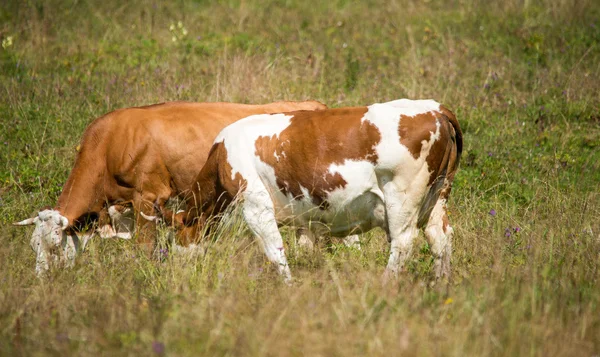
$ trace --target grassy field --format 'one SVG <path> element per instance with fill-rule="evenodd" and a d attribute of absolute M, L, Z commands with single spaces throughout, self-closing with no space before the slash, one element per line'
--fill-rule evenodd
<path fill-rule="evenodd" d="M 600 5 L 596 0 L 416 1 L 204 1 L 163 3 L 156 1 L 3 1 L 0 5 L 0 306 L 0 356 L 128 355 L 359 356 L 440 355 L 471 356 L 598 356 L 600 352 Z M 29 217 L 45 205 L 54 205 L 69 172 L 81 132 L 96 117 L 117 108 L 174 100 L 262 103 L 278 100 L 317 99 L 333 107 L 369 104 L 400 98 L 434 98 L 455 111 L 464 132 L 465 149 L 449 205 L 455 233 L 452 283 L 432 285 L 432 257 L 422 236 L 407 270 L 396 284 L 380 285 L 389 249 L 382 230 L 364 234 L 361 252 L 338 244 L 313 254 L 296 249 L 293 232 L 284 232 L 296 284 L 290 288 L 281 283 L 239 218 L 226 221 L 203 256 L 170 256 L 161 263 L 145 258 L 131 241 L 94 240 L 74 268 L 58 270 L 42 281 L 34 275 L 35 257 L 29 246 L 30 229 L 11 227 L 10 222 Z"/>

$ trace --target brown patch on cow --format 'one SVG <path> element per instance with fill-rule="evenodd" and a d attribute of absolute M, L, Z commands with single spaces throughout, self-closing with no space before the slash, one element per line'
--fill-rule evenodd
<path fill-rule="evenodd" d="M 437 179 L 444 179 L 447 168 L 448 158 L 453 143 L 450 137 L 448 120 L 441 114 L 438 118 L 440 124 L 439 133 L 439 137 L 433 144 L 426 158 L 427 165 L 430 172 L 430 178 L 428 184 L 429 186 Z"/>
<path fill-rule="evenodd" d="M 442 219 L 442 226 L 443 232 L 447 234 L 449 225 L 449 220 L 446 214 L 443 214 Z"/>
<path fill-rule="evenodd" d="M 323 208 L 327 207 L 326 197 L 328 193 L 336 189 L 345 187 L 347 182 L 339 173 L 331 174 L 328 168 L 333 164 L 341 165 L 347 160 L 366 160 L 372 163 L 376 163 L 378 158 L 375 147 L 381 139 L 381 134 L 376 126 L 369 122 L 360 122 L 369 108 L 363 107 L 335 109 L 315 112 L 294 112 L 290 125 L 277 136 L 268 137 L 264 136 L 257 139 L 255 145 L 255 154 L 264 162 L 274 168 L 278 187 L 282 192 L 299 200 L 304 196 L 301 187 L 305 188 L 309 193 L 314 204 Z"/>
<path fill-rule="evenodd" d="M 431 137 L 437 131 L 436 122 L 436 117 L 431 111 L 426 113 L 423 113 L 412 116 L 400 115 L 400 121 L 398 130 L 401 144 L 407 147 L 412 156 L 416 159 L 420 157 L 423 141 L 429 141 Z"/>
<path fill-rule="evenodd" d="M 409 151 L 416 160 L 420 157 L 423 145 L 423 141 L 429 142 L 438 129 L 437 124 L 439 121 L 439 138 L 435 140 L 428 153 L 426 159 L 430 173 L 429 186 L 446 170 L 448 142 L 450 135 L 448 121 L 445 114 L 438 112 L 428 112 L 410 116 L 401 115 L 400 120 L 399 129 L 400 141 Z"/>

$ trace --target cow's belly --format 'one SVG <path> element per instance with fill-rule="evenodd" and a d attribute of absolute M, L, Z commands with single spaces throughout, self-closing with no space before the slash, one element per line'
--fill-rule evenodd
<path fill-rule="evenodd" d="M 327 215 L 318 220 L 311 219 L 311 223 L 316 224 L 320 223 L 325 224 L 332 235 L 342 237 L 352 234 L 366 232 L 376 227 L 385 227 L 385 206 L 380 196 L 372 192 L 368 191 L 352 200 L 346 205 L 335 210 L 327 211 Z"/>
<path fill-rule="evenodd" d="M 275 204 L 275 211 L 277 220 L 280 225 L 284 225 L 300 227 L 307 227 L 319 234 L 329 234 L 342 237 L 352 234 L 368 231 L 376 227 L 385 228 L 385 205 L 380 196 L 371 191 L 367 191 L 339 206 L 330 206 L 325 210 L 312 203 L 310 199 L 291 200 L 280 193 L 276 195 Z"/>

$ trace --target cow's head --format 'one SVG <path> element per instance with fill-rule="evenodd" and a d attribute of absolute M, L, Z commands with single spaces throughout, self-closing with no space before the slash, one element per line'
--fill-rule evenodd
<path fill-rule="evenodd" d="M 69 265 L 73 264 L 79 245 L 79 240 L 76 235 L 71 236 L 65 231 L 69 224 L 68 219 L 55 210 L 47 209 L 39 212 L 37 216 L 13 224 L 23 226 L 25 225 L 36 225 L 29 244 L 36 254 L 36 274 L 41 275 L 49 269 L 50 265 L 58 261 L 65 261 Z"/>

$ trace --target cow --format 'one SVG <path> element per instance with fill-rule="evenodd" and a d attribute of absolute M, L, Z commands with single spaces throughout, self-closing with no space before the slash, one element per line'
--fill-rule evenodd
<path fill-rule="evenodd" d="M 184 212 L 174 213 L 167 210 L 161 212 L 162 218 L 174 224 L 183 244 L 189 244 L 185 230 L 199 228 L 233 202 L 239 199 L 245 221 L 258 240 L 268 258 L 276 267 L 287 283 L 292 279 L 278 225 L 303 226 L 318 235 L 346 236 L 380 227 L 384 229 L 391 244 L 390 254 L 384 278 L 396 277 L 403 268 L 419 229 L 423 229 L 435 255 L 435 278 L 449 277 L 453 229 L 449 224 L 446 205 L 462 151 L 462 134 L 456 117 L 451 111 L 433 100 L 415 100 L 401 99 L 367 106 L 273 114 L 253 115 L 229 125 L 216 137 L 206 162 L 197 177 Z"/>
<path fill-rule="evenodd" d="M 59 259 L 72 262 L 77 252 L 81 250 L 94 232 L 105 237 L 130 238 L 135 215 L 136 229 L 147 234 L 138 234 L 138 242 L 151 249 L 154 237 L 152 225 L 142 219 L 137 219 L 140 212 L 150 215 L 155 214 L 154 207 L 162 207 L 168 199 L 177 196 L 184 197 L 205 162 L 213 141 L 217 135 L 225 126 L 250 115 L 300 110 L 319 110 L 327 107 L 318 101 L 282 102 L 254 105 L 227 103 L 207 103 L 173 102 L 115 110 L 91 122 L 83 134 L 73 167 L 54 208 L 42 210 L 34 217 L 15 223 L 15 225 L 36 225 L 30 244 L 36 255 L 36 273 L 41 274 L 49 269 L 49 262 Z M 99 222 L 98 228 L 79 236 L 82 229 L 91 222 Z"/>

